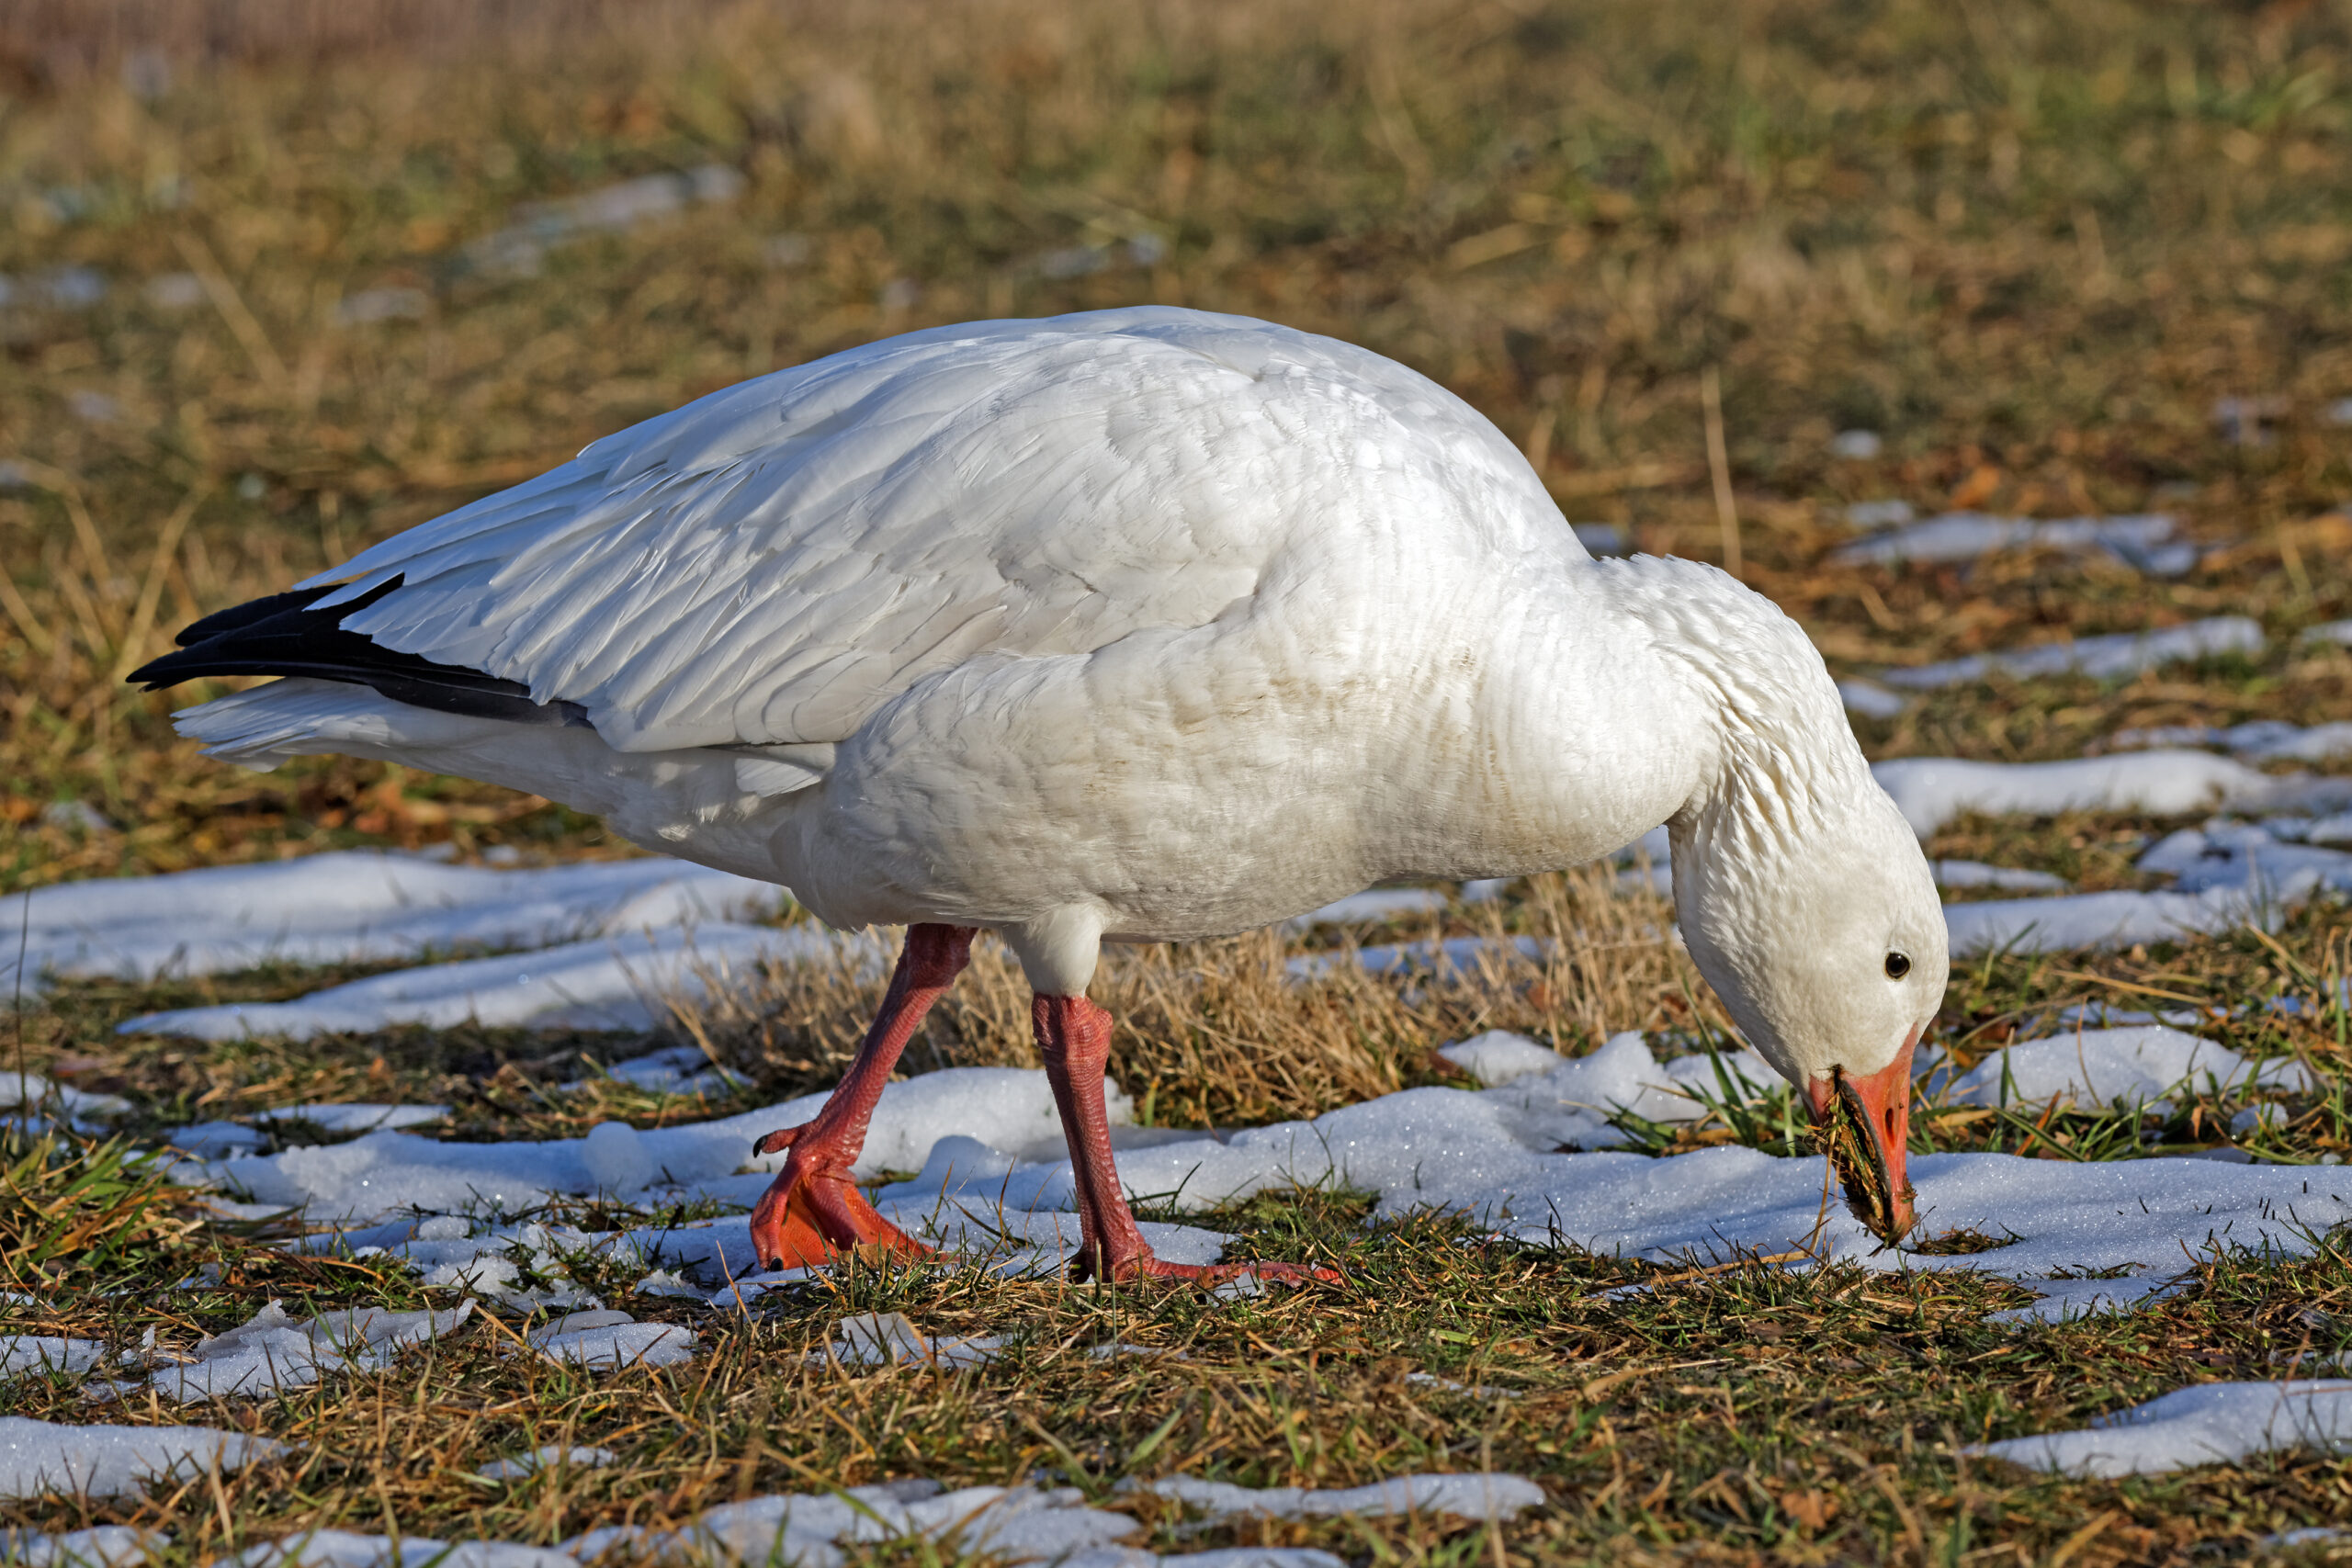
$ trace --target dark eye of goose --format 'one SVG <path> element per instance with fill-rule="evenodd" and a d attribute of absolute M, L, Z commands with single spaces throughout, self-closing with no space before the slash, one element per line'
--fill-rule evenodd
<path fill-rule="evenodd" d="M 1905 976 L 1911 968 L 1911 962 L 1907 956 L 1900 953 L 1889 953 L 1884 959 L 1884 972 L 1890 979 L 1899 980 Z"/>

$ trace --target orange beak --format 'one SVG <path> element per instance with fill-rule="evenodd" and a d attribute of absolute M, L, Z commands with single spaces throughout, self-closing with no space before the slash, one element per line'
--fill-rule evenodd
<path fill-rule="evenodd" d="M 1857 1124 L 1860 1148 L 1832 1141 L 1830 1157 L 1840 1177 L 1849 1206 L 1863 1224 L 1892 1246 L 1915 1225 L 1914 1190 L 1906 1178 L 1907 1134 L 1912 1088 L 1912 1066 L 1918 1033 L 1916 1029 L 1888 1067 L 1868 1077 L 1849 1077 L 1836 1068 L 1828 1077 L 1814 1077 L 1805 1087 L 1815 1125 L 1826 1132 L 1835 1121 L 1840 1101 Z"/>

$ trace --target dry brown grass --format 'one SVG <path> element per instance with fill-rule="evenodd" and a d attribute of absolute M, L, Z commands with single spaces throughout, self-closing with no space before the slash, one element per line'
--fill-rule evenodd
<path fill-rule="evenodd" d="M 591 821 L 473 784 L 328 759 L 258 778 L 203 764 L 118 677 L 182 625 L 562 458 L 588 439 L 748 375 L 937 321 L 1158 300 L 1254 313 L 1358 340 L 1434 375 L 1519 439 L 1572 515 L 1617 522 L 1650 550 L 1719 554 L 1701 388 L 1716 378 L 1747 578 L 1794 613 L 1841 671 L 2234 612 L 2263 619 L 2273 652 L 2121 683 L 1989 682 L 1860 729 L 1872 755 L 2074 756 L 2121 726 L 2352 713 L 2352 655 L 2291 649 L 2301 626 L 2352 613 L 2352 435 L 2326 413 L 2352 387 L 2351 23 L 2339 6 L 1632 1 L 1108 6 L 1082 0 L 554 5 L 553 0 L 21 0 L 0 16 L 0 270 L 28 293 L 1 309 L 0 887 L 368 844 L 516 845 L 534 857 L 620 852 Z M 2028 1481 L 1964 1460 L 1966 1441 L 2072 1424 L 2196 1379 L 2263 1376 L 2344 1350 L 2345 1263 L 2203 1268 L 2188 1294 L 2134 1317 L 2011 1334 L 1980 1321 L 2014 1293 L 1984 1281 L 1733 1273 L 1599 1302 L 1638 1267 L 1474 1247 L 1443 1227 L 1365 1232 L 1355 1202 L 1266 1199 L 1220 1216 L 1247 1253 L 1342 1259 L 1355 1286 L 1254 1303 L 1119 1297 L 938 1270 L 844 1276 L 748 1326 L 700 1322 L 707 1353 L 682 1371 L 584 1381 L 512 1355 L 512 1322 L 288 1400 L 119 1415 L 214 1421 L 305 1443 L 289 1462 L 135 1504 L 12 1506 L 12 1523 L 166 1522 L 190 1562 L 303 1525 L 551 1540 L 600 1522 L 667 1522 L 742 1494 L 913 1474 L 1001 1482 L 1046 1466 L 1097 1490 L 1132 1472 L 1337 1484 L 1490 1462 L 1541 1476 L 1555 1506 L 1496 1540 L 1426 1521 L 1269 1528 L 1263 1537 L 1376 1562 L 2194 1562 L 2254 1553 L 2267 1530 L 2351 1519 L 2345 1461 L 2302 1456 L 2129 1483 Z M 1708 1022 L 1655 906 L 1560 877 L 1441 929 L 1561 938 L 1545 965 L 1447 984 L 1282 983 L 1269 938 L 1109 956 L 1098 994 L 1121 1018 L 1114 1072 L 1161 1123 L 1223 1124 L 1296 1114 L 1433 1077 L 1431 1045 L 1495 1024 L 1579 1046 L 1613 1029 Z M 68 985 L 23 1021 L 28 1057 L 139 1097 L 152 1124 L 306 1098 L 446 1100 L 458 1135 L 558 1135 L 738 1108 L 549 1087 L 643 1043 L 465 1030 L 203 1048 L 109 1033 L 134 1010 L 291 993 L 342 976 L 283 971 L 156 987 Z M 28 1328 L 181 1344 L 280 1297 L 319 1307 L 421 1299 L 406 1273 L 273 1252 L 85 1148 L 11 1163 L 0 1270 L 55 1303 Z M 2318 1006 L 2346 971 L 2346 921 L 2324 907 L 2260 941 L 1972 966 L 1955 983 L 1942 1033 L 1973 1053 L 2053 1005 L 2180 992 L 2222 1006 L 2291 995 L 2308 1010 L 2216 1023 L 2228 1043 L 2343 1066 L 2352 1014 Z M 1828 565 L 1847 501 L 1878 496 L 2045 515 L 2171 507 L 2211 549 L 2178 581 L 2058 557 L 1894 571 Z M 873 976 L 792 973 L 684 1020 L 769 1093 L 821 1085 L 865 1023 Z M 716 161 L 745 176 L 739 202 L 554 249 L 533 277 L 485 270 L 472 247 L 530 203 Z M 904 1308 L 937 1330 L 1027 1333 L 1009 1365 L 970 1377 L 821 1375 L 797 1359 L 843 1311 Z M 2128 886 L 2140 820 L 1958 823 L 1934 849 Z M 985 950 L 908 1065 L 1028 1059 L 1027 1003 L 1001 953 Z M 1923 1112 L 1937 1140 L 2062 1158 L 2137 1145 L 2146 1128 L 2084 1115 L 2026 1128 Z M 492 1493 L 466 1476 L 483 1459 L 548 1441 L 606 1442 L 626 1463 Z M 2352 1151 L 2352 1105 L 2331 1092 L 2275 1135 L 2279 1158 Z M 337 300 L 384 287 L 422 292 L 421 320 L 339 324 Z M 88 1419 L 70 1382 L 0 1385 L 6 1413 Z M 2275 399 L 2261 444 L 2230 444 L 2209 418 L 2217 397 Z M 54 267 L 89 266 L 112 286 L 87 311 L 38 301 Z M 1525 1393 L 1481 1402 L 1402 1381 L 1408 1366 Z M 1185 1348 L 1192 1361 L 1086 1360 L 1110 1337 Z M 1831 458 L 1828 434 L 1858 424 L 1887 435 L 1878 459 Z M 2221 1107 L 2189 1102 L 2164 1137 L 2211 1145 Z M 119 832 L 44 824 L 56 799 L 96 805 Z M 193 275 L 194 306 L 155 303 L 143 279 Z M 1719 1121 L 1660 1137 L 1675 1148 L 1750 1135 Z M 166 1290 L 207 1261 L 219 1287 Z M 1092 245 L 1099 270 L 1046 263 Z"/>
<path fill-rule="evenodd" d="M 734 379 L 912 326 L 1151 299 L 1253 312 L 1357 339 L 1431 372 L 1521 438 L 1571 511 L 1624 524 L 1646 547 L 1710 557 L 1720 549 L 1698 389 L 1717 367 L 1747 576 L 1792 611 L 1841 666 L 1908 661 L 2036 638 L 2245 610 L 2280 634 L 2351 609 L 2339 500 L 2352 442 L 2324 413 L 2352 385 L 2340 276 L 2347 129 L 2328 84 L 2352 73 L 2352 33 L 2326 8 L 1958 7 L 1749 6 L 1731 27 L 1696 0 L 1511 9 L 1464 0 L 1117 7 L 1074 0 L 622 6 L 233 4 L 16 6 L 2 23 L 33 68 L 0 91 L 0 267 L 29 299 L 0 310 L 0 450 L 25 483 L 0 497 L 0 883 L 175 866 L 356 842 L 596 846 L 593 824 L 472 786 L 319 761 L 262 781 L 195 764 L 160 722 L 171 703 L 115 683 L 181 624 L 563 457 L 588 439 Z M 2191 580 L 2157 585 L 2093 562 L 2039 560 L 1924 572 L 1825 568 L 1844 500 L 1883 494 L 2046 514 L 2169 505 L 2221 548 Z M 1873 744 L 1884 751 L 2055 755 L 2117 716 L 2326 712 L 2352 696 L 2341 659 L 2277 660 L 2241 679 L 2063 698 L 1995 689 L 1937 698 Z M 737 204 L 554 249 L 537 277 L 484 272 L 469 248 L 531 201 L 717 160 L 747 177 Z M 378 287 L 423 290 L 423 320 L 338 325 L 335 300 Z M 2207 417 L 2218 396 L 2276 399 L 2263 446 L 2228 445 Z M 113 284 L 93 310 L 46 309 L 37 294 L 59 265 L 90 266 Z M 142 98 L 117 69 L 134 37 L 175 56 L 166 90 Z M 92 840 L 38 819 L 60 795 L 96 804 L 125 829 Z M 1831 459 L 1826 436 L 1857 423 L 1887 434 L 1880 459 Z M 139 291 L 162 273 L 200 277 L 197 304 L 165 309 Z M 1102 246 L 1100 270 L 1061 276 L 1047 257 Z M 1119 248 L 1138 232 L 1162 246 L 1148 265 Z"/>
<path fill-rule="evenodd" d="M 1451 1074 L 1431 1048 L 1489 1029 L 1518 1029 L 1577 1054 L 1616 1030 L 1687 1024 L 1695 998 L 1713 1027 L 1724 1020 L 1683 952 L 1668 939 L 1671 908 L 1655 896 L 1618 894 L 1612 871 L 1590 869 L 1533 879 L 1508 903 L 1463 907 L 1443 919 L 1404 923 L 1362 939 L 1408 942 L 1441 936 L 1532 936 L 1549 945 L 1541 963 L 1487 955 L 1471 967 L 1400 985 L 1348 964 L 1304 984 L 1284 970 L 1299 945 L 1272 930 L 1214 942 L 1108 948 L 1089 995 L 1115 1018 L 1111 1070 L 1148 1123 L 1180 1126 L 1245 1125 L 1306 1116 Z M 881 967 L 848 957 L 829 964 L 774 964 L 700 998 L 673 998 L 675 1027 L 717 1060 L 747 1072 L 771 1098 L 831 1088 L 854 1055 L 888 983 Z M 946 1066 L 1035 1066 L 1029 988 L 1006 948 L 984 935 L 967 971 L 933 1010 L 906 1059 L 910 1071 Z"/>

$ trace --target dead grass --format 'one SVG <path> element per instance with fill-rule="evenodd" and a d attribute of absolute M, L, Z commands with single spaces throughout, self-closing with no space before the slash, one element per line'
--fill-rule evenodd
<path fill-rule="evenodd" d="M 2352 234 L 2339 195 L 2348 130 L 2335 96 L 2352 42 L 2333 12 L 2079 7 L 1745 6 L 1736 28 L 1698 4 L 1503 9 L 1460 1 L 1154 6 L 1149 22 L 1080 0 L 856 6 L 207 6 L 204 27 L 116 0 L 12 12 L 0 81 L 0 270 L 20 284 L 0 318 L 0 444 L 17 485 L 0 498 L 0 886 L 380 841 L 599 847 L 593 823 L 478 787 L 322 759 L 261 780 L 195 765 L 161 723 L 169 705 L 114 682 L 179 625 L 563 457 L 591 437 L 741 377 L 910 326 L 1150 299 L 1251 311 L 1353 337 L 1432 372 L 1521 437 L 1571 511 L 1623 524 L 1645 548 L 1708 556 L 1721 547 L 1701 423 L 1701 373 L 1717 366 L 1747 570 L 1845 665 L 1905 662 L 2040 637 L 2245 611 L 2279 634 L 2352 609 L 2340 498 L 2352 441 L 2325 413 L 2352 385 L 2337 275 Z M 1872 740 L 1884 754 L 2066 755 L 2113 722 L 2305 714 L 2345 702 L 2352 660 L 2288 654 L 2225 681 L 1951 694 Z M 2191 579 L 2155 584 L 2096 561 L 2022 560 L 1909 572 L 1826 568 L 1847 499 L 1881 495 L 2042 514 L 2170 506 L 2216 548 Z M 746 176 L 738 202 L 551 249 L 536 276 L 486 271 L 474 246 L 532 201 L 716 160 Z M 424 318 L 339 325 L 336 300 L 379 288 L 420 289 Z M 2221 396 L 2270 399 L 2258 446 L 2228 443 L 2208 416 Z M 40 302 L 61 266 L 87 266 L 112 287 L 90 310 Z M 122 830 L 91 836 L 38 819 L 60 797 L 94 805 Z M 1830 458 L 1827 435 L 1855 423 L 1887 434 L 1878 459 Z M 166 273 L 195 291 L 173 308 L 141 291 Z M 164 51 L 168 82 L 125 55 L 133 38 Z"/>
<path fill-rule="evenodd" d="M 1541 963 L 1487 957 L 1472 968 L 1400 985 L 1349 965 L 1303 985 L 1284 970 L 1301 944 L 1272 930 L 1212 942 L 1109 948 L 1090 995 L 1115 1019 L 1111 1074 L 1130 1094 L 1145 1123 L 1179 1126 L 1244 1125 L 1312 1115 L 1414 1084 L 1454 1077 L 1431 1046 L 1498 1027 L 1536 1034 L 1576 1055 L 1622 1028 L 1673 1027 L 1690 1019 L 1695 997 L 1719 1029 L 1723 1018 L 1686 956 L 1667 939 L 1672 911 L 1662 898 L 1618 896 L 1612 872 L 1590 869 L 1533 879 L 1508 901 L 1457 908 L 1451 917 L 1352 933 L 1365 942 L 1425 941 L 1440 935 L 1531 935 L 1549 945 Z M 830 1087 L 852 1058 L 887 985 L 885 971 L 846 960 L 831 965 L 771 964 L 749 983 L 716 987 L 709 998 L 673 1000 L 678 1030 L 718 1061 L 746 1071 L 773 1099 Z M 1029 990 L 1008 950 L 984 936 L 966 974 L 935 1009 L 908 1055 L 910 1071 L 946 1066 L 1035 1066 Z"/>
<path fill-rule="evenodd" d="M 119 675 L 182 625 L 562 458 L 588 439 L 744 376 L 936 321 L 1156 300 L 1253 312 L 1359 340 L 1430 372 L 1520 439 L 1573 516 L 1618 522 L 1644 548 L 1713 558 L 1722 550 L 1700 388 L 1717 375 L 1746 578 L 1796 614 L 1841 671 L 2229 613 L 2259 617 L 2271 651 L 2121 682 L 1989 681 L 1860 728 L 1873 756 L 2073 757 L 2121 727 L 2352 713 L 2352 654 L 2295 649 L 2297 629 L 2352 613 L 2352 435 L 2327 411 L 2352 389 L 2349 24 L 2326 6 L 1576 4 L 1094 5 L 1084 0 L 587 6 L 35 0 L 0 14 L 0 888 L 360 845 L 514 846 L 532 858 L 624 852 L 586 818 L 467 783 L 323 758 L 262 778 L 202 764 Z M 1227 1529 L 1186 1542 L 1320 1544 L 1358 1562 L 2172 1562 L 2256 1555 L 2270 1530 L 2351 1520 L 2345 1461 L 2300 1455 L 2120 1483 L 2027 1480 L 1967 1461 L 1965 1443 L 2080 1421 L 2192 1381 L 2274 1375 L 2344 1350 L 2346 1261 L 2206 1265 L 2189 1293 L 2132 1316 L 2009 1332 L 1980 1321 L 2016 1293 L 1979 1279 L 1732 1270 L 1599 1302 L 1643 1266 L 1480 1246 L 1442 1225 L 1366 1230 L 1346 1194 L 1263 1199 L 1216 1218 L 1249 1252 L 1342 1261 L 1351 1285 L 1236 1303 L 856 1269 L 752 1323 L 710 1323 L 691 1366 L 594 1381 L 514 1354 L 511 1319 L 307 1394 L 117 1417 L 207 1420 L 301 1443 L 288 1461 L 125 1506 L 56 1499 L 0 1509 L 11 1523 L 162 1522 L 190 1563 L 305 1525 L 550 1540 L 601 1522 L 668 1522 L 741 1495 L 914 1474 L 973 1483 L 1053 1472 L 1098 1494 L 1129 1473 L 1349 1484 L 1413 1469 L 1515 1468 L 1544 1481 L 1552 1507 L 1496 1539 L 1430 1520 Z M 1282 981 L 1273 938 L 1110 955 L 1098 995 L 1121 1020 L 1113 1070 L 1155 1122 L 1204 1126 L 1297 1115 L 1440 1076 L 1430 1049 L 1481 1027 L 1521 1028 L 1573 1050 L 1629 1026 L 1699 1046 L 1721 1022 L 1662 933 L 1664 908 L 1573 874 L 1388 937 L 1533 933 L 1559 942 L 1544 964 L 1443 982 Z M 646 1042 L 465 1030 L 214 1047 L 112 1036 L 115 1021 L 160 1006 L 285 996 L 349 974 L 274 971 L 160 987 L 61 986 L 8 1052 L 141 1103 L 132 1131 L 308 1098 L 448 1102 L 457 1135 L 550 1135 L 715 1113 L 825 1082 L 865 1024 L 874 977 L 797 971 L 681 1014 L 682 1032 L 754 1074 L 757 1091 L 719 1105 L 559 1085 Z M 404 1272 L 285 1254 L 196 1210 L 119 1148 L 9 1149 L 0 1271 L 50 1303 L 27 1329 L 186 1344 L 281 1298 L 314 1308 L 424 1299 Z M 1969 1058 L 2055 1006 L 2190 998 L 2234 1048 L 2301 1056 L 2344 1081 L 2346 919 L 2319 907 L 2279 931 L 2088 959 L 1994 959 L 1958 974 L 1938 1036 Z M 1848 501 L 1877 497 L 2036 514 L 2173 508 L 2209 550 L 2177 581 L 2054 556 L 1899 571 L 1830 565 Z M 529 203 L 717 161 L 745 176 L 738 201 L 549 249 L 536 275 L 501 274 L 477 246 Z M 1922 1140 L 2057 1158 L 2220 1144 L 2232 1104 L 2188 1097 L 2172 1122 L 2067 1113 L 2029 1123 L 1926 1107 Z M 962 1377 L 819 1372 L 798 1359 L 848 1310 L 1021 1337 L 1007 1364 Z M 1957 823 L 1932 849 L 2122 886 L 2150 820 Z M 908 1065 L 1027 1060 L 1027 1005 L 1001 953 L 986 948 Z M 543 1442 L 605 1443 L 624 1464 L 488 1488 L 474 1465 Z M 2352 1107 L 2332 1089 L 2257 1145 L 2277 1159 L 2347 1152 Z M 1786 1139 L 1785 1104 L 1645 1134 L 1658 1149 Z M 0 1383 L 0 1413 L 91 1418 L 70 1382 Z M 343 298 L 414 288 L 421 317 L 341 323 Z M 2256 442 L 2232 443 L 2211 418 L 2217 398 L 2268 399 Z M 108 281 L 94 308 L 45 304 L 62 266 Z M 1112 1337 L 1182 1349 L 1189 1359 L 1088 1360 Z M 1521 1393 L 1480 1399 L 1403 1381 L 1410 1369 Z M 1886 435 L 1876 459 L 1827 455 L 1846 426 Z M 43 821 L 52 801 L 91 805 L 111 829 Z M 176 273 L 190 304 L 162 303 L 144 281 Z"/>

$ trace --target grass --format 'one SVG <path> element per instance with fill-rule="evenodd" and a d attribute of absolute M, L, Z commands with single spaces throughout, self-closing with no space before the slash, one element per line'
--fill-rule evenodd
<path fill-rule="evenodd" d="M 1857 727 L 1871 756 L 2077 757 L 2122 728 L 2352 713 L 2352 654 L 2293 638 L 2352 610 L 2352 434 L 2328 412 L 2352 388 L 2351 23 L 2325 6 L 1609 3 L 1100 6 L 1068 0 L 451 7 L 409 0 L 309 8 L 36 0 L 0 17 L 0 890 L 354 846 L 511 848 L 531 862 L 628 852 L 586 818 L 460 781 L 326 758 L 258 777 L 204 764 L 121 675 L 193 616 L 268 591 L 702 391 L 889 333 L 963 319 L 1158 300 L 1260 314 L 1358 340 L 1434 375 L 1520 440 L 1571 516 L 1618 523 L 1645 548 L 1721 558 L 1702 387 L 1717 383 L 1745 577 L 1796 615 L 1841 673 L 2227 613 L 2257 617 L 2270 649 L 2121 682 L 1990 680 Z M 2127 1317 L 2003 1329 L 1981 1320 L 2018 1292 L 1973 1276 L 1677 1269 L 1491 1246 L 1436 1223 L 1366 1231 L 1355 1197 L 1265 1197 L 1210 1218 L 1250 1254 L 1340 1261 L 1350 1285 L 1239 1303 L 864 1268 L 731 1321 L 594 1281 L 606 1298 L 704 1335 L 685 1368 L 591 1379 L 515 1354 L 511 1318 L 282 1399 L 115 1416 L 209 1421 L 302 1444 L 288 1460 L 135 1504 L 7 1505 L 13 1524 L 164 1523 L 189 1562 L 304 1526 L 551 1540 L 599 1523 L 669 1521 L 743 1495 L 912 1475 L 1004 1483 L 1043 1470 L 1143 1517 L 1154 1544 L 1314 1543 L 1365 1562 L 2144 1562 L 2256 1556 L 2268 1531 L 2352 1519 L 2346 1461 L 2301 1454 L 2122 1483 L 2028 1479 L 1965 1458 L 1967 1443 L 2081 1422 L 2188 1382 L 2310 1368 L 2346 1348 L 2346 1258 L 2204 1261 L 2185 1293 Z M 458 1136 L 553 1136 L 748 1109 L 826 1082 L 874 1000 L 870 976 L 783 970 L 679 1012 L 673 1029 L 750 1078 L 734 1100 L 683 1102 L 581 1076 L 644 1042 L 463 1029 L 204 1047 L 111 1032 L 137 1011 L 297 994 L 356 969 L 62 986 L 10 1025 L 9 1056 L 134 1100 L 129 1143 L 64 1136 L 0 1150 L 0 1273 L 42 1298 L 24 1328 L 184 1346 L 280 1298 L 311 1309 L 433 1299 L 401 1271 L 276 1251 L 269 1230 L 209 1214 L 132 1145 L 166 1123 L 309 1100 L 432 1100 Z M 1542 968 L 1408 987 L 1354 977 L 1283 987 L 1273 937 L 1113 954 L 1098 995 L 1120 1018 L 1113 1070 L 1154 1122 L 1259 1122 L 1451 1077 L 1430 1049 L 1483 1027 L 1521 1028 L 1573 1052 L 1630 1027 L 1697 1049 L 1724 1027 L 1649 901 L 1577 874 L 1361 939 L 1509 932 L 1556 940 Z M 2072 1003 L 2208 1009 L 2201 1032 L 2253 1056 L 2301 1056 L 2327 1086 L 2245 1142 L 2269 1159 L 2345 1155 L 2352 922 L 2321 904 L 2279 929 L 2098 957 L 1988 958 L 1958 971 L 1935 1037 L 1966 1062 Z M 1925 570 L 1837 567 L 1848 502 L 1878 498 L 2034 514 L 2172 509 L 2206 553 L 2177 581 L 2049 554 Z M 1431 1520 L 1229 1527 L 1195 1536 L 1114 1483 L 1169 1472 L 1333 1485 L 1486 1464 L 1541 1478 L 1551 1506 L 1497 1536 Z M 2185 1092 L 2169 1116 L 1921 1106 L 1917 1143 L 2068 1160 L 2219 1145 L 2241 1101 Z M 499 269 L 483 245 L 527 204 L 716 162 L 743 176 L 736 200 L 548 248 L 536 273 Z M 2060 872 L 2087 889 L 2139 886 L 2138 851 L 2176 821 L 2082 816 L 1955 823 L 1930 852 Z M 1008 1359 L 970 1374 L 843 1373 L 801 1362 L 845 1312 L 905 1309 L 929 1331 L 1012 1333 Z M 1026 1008 L 1002 954 L 986 946 L 909 1064 L 1028 1062 Z M 1786 1094 L 1726 1089 L 1705 1122 L 1626 1128 L 1651 1150 L 1804 1142 Z M 603 1443 L 625 1462 L 491 1487 L 475 1465 L 544 1442 Z M 1 1413 L 90 1419 L 71 1381 L 0 1383 Z M 339 320 L 338 301 L 388 288 L 422 315 Z M 88 309 L 44 302 L 69 266 L 109 283 Z M 1834 457 L 1828 437 L 1859 425 L 1885 437 L 1878 457 Z M 2261 402 L 2245 442 L 2215 423 L 2222 398 Z M 1088 1359 L 1113 1338 L 1182 1350 L 1185 1358 Z M 1413 1370 L 1518 1395 L 1475 1396 L 1404 1380 Z"/>

